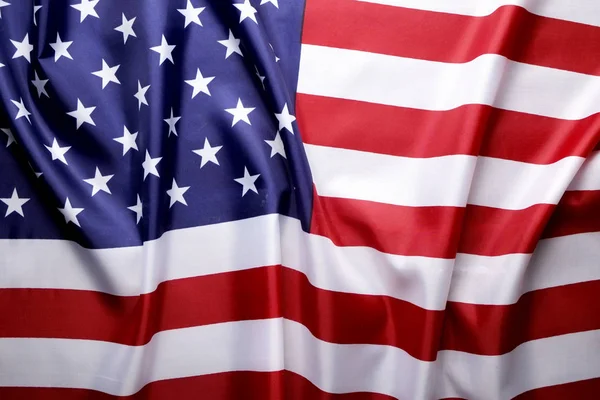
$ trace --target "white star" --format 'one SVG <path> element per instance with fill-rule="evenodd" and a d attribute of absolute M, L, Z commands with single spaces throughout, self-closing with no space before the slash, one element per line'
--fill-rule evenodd
<path fill-rule="evenodd" d="M 126 18 L 124 13 L 122 13 L 122 24 L 114 29 L 115 30 L 121 32 L 123 35 L 124 44 L 126 43 L 129 36 L 137 37 L 133 29 L 133 23 L 135 22 L 136 18 L 137 17 L 133 17 L 133 18 L 129 20 Z"/>
<path fill-rule="evenodd" d="M 243 55 L 240 49 L 240 39 L 236 39 L 233 35 L 233 34 L 230 29 L 229 31 L 229 35 L 228 39 L 218 41 L 218 44 L 219 43 L 226 47 L 226 54 L 225 59 L 227 59 L 231 54 L 236 53 L 243 57 Z"/>
<path fill-rule="evenodd" d="M 162 157 L 155 158 L 151 158 L 148 151 L 146 151 L 145 160 L 142 164 L 142 166 L 144 170 L 144 176 L 143 180 L 145 180 L 148 175 L 151 174 L 160 177 L 156 167 L 159 162 L 161 161 Z"/>
<path fill-rule="evenodd" d="M 186 191 L 191 187 L 178 187 L 177 183 L 176 182 L 173 178 L 172 187 L 170 190 L 167 190 L 167 193 L 170 198 L 170 208 L 177 202 L 179 202 L 187 206 L 186 200 L 183 196 Z"/>
<path fill-rule="evenodd" d="M 42 7 L 41 5 L 37 6 L 34 5 L 33 10 L 33 21 L 35 26 L 37 26 L 36 14 Z"/>
<path fill-rule="evenodd" d="M 177 45 L 169 45 L 165 38 L 163 34 L 162 36 L 161 45 L 152 47 L 150 49 L 160 54 L 159 66 L 166 60 L 170 60 L 173 65 L 175 63 L 172 56 L 172 52 Z"/>
<path fill-rule="evenodd" d="M 1 10 L 2 8 L 7 6 L 11 4 L 3 0 L 0 0 L 0 19 L 2 19 L 2 12 Z"/>
<path fill-rule="evenodd" d="M 29 38 L 27 33 L 24 38 L 22 42 L 19 42 L 11 39 L 11 41 L 16 50 L 12 58 L 14 59 L 19 57 L 23 57 L 29 62 L 31 62 L 30 54 L 33 49 L 33 45 L 29 43 Z"/>
<path fill-rule="evenodd" d="M 1 63 L 0 64 L 0 68 L 3 68 L 5 65 Z"/>
<path fill-rule="evenodd" d="M 238 102 L 237 103 L 236 108 L 225 109 L 225 111 L 233 115 L 232 127 L 236 125 L 238 121 L 243 121 L 250 125 L 252 125 L 248 117 L 249 113 L 255 109 L 254 107 L 250 108 L 244 108 L 241 99 L 238 98 Z"/>
<path fill-rule="evenodd" d="M 57 209 L 63 214 L 66 224 L 71 222 L 80 227 L 81 227 L 77 217 L 85 208 L 73 208 L 67 196 L 64 208 Z"/>
<path fill-rule="evenodd" d="M 12 132 L 10 129 L 2 128 L 4 129 L 0 129 L 3 132 L 7 135 L 7 143 L 6 147 L 9 147 L 12 143 L 16 143 L 16 141 Z"/>
<path fill-rule="evenodd" d="M 252 5 L 251 6 L 250 0 L 244 0 L 244 3 L 238 4 L 233 4 L 240 12 L 240 23 L 246 19 L 246 18 L 250 18 L 252 20 L 256 23 L 258 23 L 255 15 L 257 11 Z"/>
<path fill-rule="evenodd" d="M 136 143 L 136 139 L 138 135 L 138 132 L 132 133 L 129 132 L 128 128 L 124 125 L 124 133 L 122 137 L 114 138 L 113 140 L 122 144 L 123 146 L 123 157 L 130 149 L 139 150 Z"/>
<path fill-rule="evenodd" d="M 274 55 L 275 61 L 276 62 L 280 61 L 280 58 L 275 55 L 273 46 L 269 43 L 269 47 L 270 46 L 272 50 Z"/>
<path fill-rule="evenodd" d="M 211 94 L 209 90 L 208 85 L 215 77 L 208 77 L 204 78 L 199 68 L 198 67 L 195 79 L 189 80 L 185 80 L 185 83 L 193 87 L 192 99 L 201 92 L 211 96 Z"/>
<path fill-rule="evenodd" d="M 103 176 L 100 171 L 98 167 L 95 168 L 95 174 L 94 178 L 84 179 L 83 181 L 91 185 L 92 185 L 92 197 L 100 191 L 107 192 L 105 193 L 112 194 L 107 184 L 109 180 L 113 178 L 114 175 L 109 175 Z"/>
<path fill-rule="evenodd" d="M 88 123 L 95 126 L 95 123 L 91 117 L 91 113 L 95 110 L 96 106 L 90 107 L 85 107 L 79 99 L 77 99 L 77 109 L 74 111 L 66 113 L 76 119 L 77 130 L 81 127 L 83 123 Z"/>
<path fill-rule="evenodd" d="M 261 5 L 268 3 L 272 3 L 275 7 L 279 8 L 278 5 L 278 0 L 261 0 L 260 6 Z"/>
<path fill-rule="evenodd" d="M 70 5 L 72 7 L 80 12 L 80 22 L 83 22 L 87 16 L 92 16 L 98 18 L 99 17 L 95 10 L 95 7 L 100 0 L 82 0 L 81 4 Z"/>
<path fill-rule="evenodd" d="M 65 154 L 70 150 L 71 146 L 64 147 L 60 147 L 57 142 L 56 138 L 54 138 L 53 142 L 51 147 L 45 145 L 45 146 L 50 152 L 52 156 L 52 160 L 59 160 L 65 164 L 65 165 L 69 165 L 68 164 L 65 158 Z"/>
<path fill-rule="evenodd" d="M 55 43 L 50 43 L 50 46 L 54 49 L 55 53 L 55 62 L 57 61 L 63 56 L 72 60 L 74 60 L 73 59 L 68 50 L 68 49 L 73 43 L 73 41 L 69 41 L 65 42 L 62 41 L 59 34 L 57 32 L 57 38 Z"/>
<path fill-rule="evenodd" d="M 50 97 L 49 96 L 45 88 L 45 86 L 49 80 L 47 79 L 43 80 L 39 78 L 37 71 L 35 71 L 35 79 L 30 82 L 36 87 L 38 95 L 39 99 L 43 93 L 46 97 Z"/>
<path fill-rule="evenodd" d="M 16 187 L 14 189 L 11 198 L 0 198 L 0 200 L 8 206 L 5 215 L 5 219 L 9 215 L 15 212 L 23 217 L 24 217 L 24 212 L 23 214 L 22 206 L 30 200 L 29 198 L 19 198 Z"/>
<path fill-rule="evenodd" d="M 265 140 L 265 141 L 271 148 L 271 152 L 270 156 L 271 158 L 277 154 L 279 154 L 284 158 L 286 158 L 285 148 L 282 140 L 280 136 L 279 132 L 277 132 L 274 140 Z"/>
<path fill-rule="evenodd" d="M 219 165 L 218 160 L 216 156 L 217 152 L 224 146 L 219 146 L 211 147 L 211 146 L 207 138 L 205 138 L 204 147 L 201 149 L 196 150 L 192 150 L 193 152 L 201 157 L 201 162 L 200 169 L 204 166 L 209 162 Z"/>
<path fill-rule="evenodd" d="M 286 129 L 294 135 L 292 123 L 296 120 L 296 117 L 290 114 L 288 108 L 287 103 L 286 103 L 283 108 L 281 113 L 277 114 L 276 112 L 275 115 L 279 123 L 279 126 L 278 130 Z"/>
<path fill-rule="evenodd" d="M 128 207 L 128 209 L 136 213 L 137 219 L 136 224 L 139 224 L 139 222 L 143 216 L 143 206 L 138 193 L 137 197 L 137 201 L 136 205 Z"/>
<path fill-rule="evenodd" d="M 173 108 L 171 108 L 171 111 L 170 118 L 164 119 L 164 123 L 165 121 L 169 126 L 169 130 L 168 137 L 170 137 L 170 134 L 173 133 L 177 136 L 176 123 L 182 118 L 180 117 L 174 117 L 173 112 Z"/>
<path fill-rule="evenodd" d="M 265 86 L 264 81 L 266 77 L 265 76 L 261 76 L 257 67 L 255 65 L 256 75 L 259 79 L 261 82 L 263 89 L 264 90 L 265 90 Z"/>
<path fill-rule="evenodd" d="M 185 9 L 177 9 L 181 14 L 185 16 L 184 28 L 188 26 L 192 22 L 198 24 L 196 25 L 203 26 L 199 18 L 200 12 L 204 11 L 205 7 L 194 8 L 190 0 L 188 0 L 187 5 Z"/>
<path fill-rule="evenodd" d="M 25 117 L 31 125 L 30 115 L 32 114 L 25 108 L 25 106 L 21 97 L 19 102 L 12 100 L 11 101 L 18 109 L 17 116 L 16 114 L 15 120 L 17 120 L 22 117 Z"/>
<path fill-rule="evenodd" d="M 142 87 L 139 80 L 138 81 L 138 90 L 134 96 L 138 99 L 138 106 L 140 110 L 141 108 L 142 103 L 143 104 L 148 105 L 148 103 L 145 96 L 147 92 L 151 85 L 146 86 Z"/>
<path fill-rule="evenodd" d="M 120 84 L 120 82 L 116 76 L 116 73 L 120 66 L 118 65 L 111 67 L 106 63 L 104 59 L 102 59 L 102 69 L 98 71 L 92 72 L 92 74 L 102 79 L 102 90 L 111 82 L 115 83 Z"/>
<path fill-rule="evenodd" d="M 246 193 L 250 190 L 258 194 L 258 192 L 255 185 L 255 181 L 260 177 L 260 174 L 254 175 L 250 175 L 246 167 L 244 169 L 244 176 L 241 178 L 234 179 L 235 181 L 243 186 L 242 193 L 242 197 L 244 197 Z"/>

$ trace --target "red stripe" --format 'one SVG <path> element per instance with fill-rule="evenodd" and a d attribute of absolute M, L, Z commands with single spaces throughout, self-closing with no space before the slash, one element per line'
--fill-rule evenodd
<path fill-rule="evenodd" d="M 0 289 L 0 314 L 3 322 L 0 326 L 0 337 L 45 337 L 102 340 L 130 345 L 147 344 L 155 333 L 166 330 L 231 321 L 283 317 L 302 323 L 317 337 L 325 341 L 346 344 L 360 343 L 389 345 L 401 348 L 416 358 L 428 361 L 435 360 L 443 318 L 443 312 L 426 310 L 408 302 L 384 296 L 375 296 L 336 292 L 314 288 L 303 273 L 278 266 L 273 266 L 164 282 L 152 293 L 136 297 L 122 297 L 95 292 L 57 289 Z"/>
<path fill-rule="evenodd" d="M 511 351 L 524 342 L 553 336 L 591 330 L 600 329 L 600 302 L 594 300 L 600 292 L 600 280 L 533 291 L 524 294 L 515 305 L 488 305 L 447 302 L 442 349 L 455 350 L 476 354 L 489 355 L 504 354 Z"/>
<path fill-rule="evenodd" d="M 455 258 L 464 208 L 454 207 L 406 207 L 368 201 L 327 197 L 320 196 L 315 193 L 313 201 L 313 211 L 311 225 L 311 233 L 327 237 L 339 246 L 367 246 L 387 253 L 444 258 Z"/>
<path fill-rule="evenodd" d="M 586 400 L 597 400 L 600 393 L 600 378 L 585 380 L 535 389 L 516 396 L 513 400 L 563 400 L 567 399 Z"/>
<path fill-rule="evenodd" d="M 386 253 L 413 256 L 423 256 L 443 258 L 455 258 L 457 252 L 490 256 L 494 256 L 515 253 L 532 253 L 555 206 L 551 205 L 536 205 L 523 210 L 509 210 L 469 205 L 465 208 L 449 207 L 407 207 L 360 200 L 325 197 L 314 194 L 311 233 L 327 237 L 339 246 L 367 246 Z"/>
<path fill-rule="evenodd" d="M 290 371 L 265 372 L 235 371 L 223 373 L 152 382 L 135 394 L 130 396 L 115 396 L 92 390 L 64 388 L 13 387 L 0 387 L 0 399 L 15 400 L 154 400 L 176 399 L 181 400 L 189 399 L 232 400 L 279 400 L 283 399 L 290 400 L 394 400 L 389 396 L 373 393 L 363 393 L 333 394 L 322 391 L 305 378 Z"/>
<path fill-rule="evenodd" d="M 600 191 L 567 191 L 558 205 L 539 204 L 522 210 L 510 210 L 471 205 L 465 208 L 451 207 L 407 207 L 361 200 L 336 198 L 314 195 L 311 233 L 327 237 L 338 246 L 366 246 L 387 253 L 411 256 L 422 256 L 442 258 L 454 258 L 457 252 L 487 256 L 495 256 L 517 253 L 533 253 L 540 239 L 589 232 L 600 232 Z"/>
<path fill-rule="evenodd" d="M 593 232 L 600 232 L 600 191 L 566 191 L 551 218 L 543 233 L 543 237 L 555 237 L 580 233 Z"/>
<path fill-rule="evenodd" d="M 583 24 L 535 15 L 518 6 L 502 6 L 489 16 L 477 17 L 404 8 L 347 0 L 331 0 L 325 1 L 309 0 L 306 7 L 302 43 L 358 50 L 404 57 L 452 63 L 468 62 L 483 54 L 498 54 L 515 61 L 600 76 L 600 67 L 596 55 L 600 53 L 600 28 Z"/>
<path fill-rule="evenodd" d="M 469 205 L 466 208 L 465 216 L 460 234 L 460 239 L 458 249 L 460 253 L 494 256 L 516 253 L 533 253 L 544 228 L 554 209 L 555 205 L 540 204 L 521 210 L 509 210 L 479 206 Z"/>
<path fill-rule="evenodd" d="M 587 156 L 600 139 L 600 115 L 596 114 L 582 120 L 575 121 L 563 120 L 510 111 L 479 105 L 467 105 L 448 111 L 431 111 L 398 107 L 348 100 L 301 94 L 297 94 L 297 118 L 303 141 L 312 144 L 401 156 L 424 158 L 456 154 L 477 155 L 541 164 L 553 163 L 567 156 Z"/>
<path fill-rule="evenodd" d="M 96 292 L 53 289 L 0 289 L 1 337 L 46 337 L 99 340 L 135 345 L 145 344 L 158 331 L 229 321 L 283 317 L 302 323 L 320 340 L 342 344 L 380 344 L 402 348 L 415 358 L 427 361 L 435 360 L 438 348 L 487 355 L 499 355 L 510 351 L 520 344 L 531 340 L 600 328 L 600 302 L 591 301 L 600 291 L 600 280 L 534 291 L 524 294 L 517 303 L 510 305 L 483 305 L 449 302 L 445 312 L 427 310 L 392 297 L 335 292 L 314 288 L 303 274 L 286 268 L 273 266 L 166 282 L 153 293 L 137 297 L 119 297 Z"/>

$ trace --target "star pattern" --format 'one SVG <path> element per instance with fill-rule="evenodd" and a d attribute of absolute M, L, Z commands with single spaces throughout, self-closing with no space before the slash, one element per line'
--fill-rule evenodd
<path fill-rule="evenodd" d="M 196 95 L 200 93 L 204 93 L 211 97 L 211 94 L 209 90 L 208 85 L 215 77 L 203 77 L 203 76 L 199 68 L 197 70 L 195 79 L 187 80 L 184 82 L 193 87 L 192 99 L 196 97 Z"/>
<path fill-rule="evenodd" d="M 239 23 L 243 22 L 246 18 L 252 19 L 251 20 L 258 24 L 256 17 L 257 10 L 251 5 L 250 0 L 244 0 L 244 3 L 236 4 L 234 4 L 234 8 L 235 6 L 240 12 L 240 18 Z"/>
<path fill-rule="evenodd" d="M 279 62 L 280 60 L 280 59 L 275 53 L 275 51 L 272 45 L 272 44 L 269 43 L 269 45 L 273 53 L 275 62 Z"/>
<path fill-rule="evenodd" d="M 16 49 L 16 50 L 12 58 L 14 59 L 21 57 L 25 58 L 30 64 L 31 60 L 31 51 L 33 51 L 34 46 L 29 43 L 29 34 L 26 34 L 24 38 L 21 42 L 15 40 L 11 40 L 11 42 Z"/>
<path fill-rule="evenodd" d="M 143 163 L 142 162 L 142 167 L 144 171 L 144 175 L 143 179 L 145 180 L 148 175 L 153 175 L 157 177 L 160 177 L 157 168 L 158 163 L 162 160 L 162 157 L 155 158 L 151 158 L 149 153 L 150 152 L 146 151 L 145 159 Z"/>
<path fill-rule="evenodd" d="M 240 39 L 235 38 L 231 30 L 229 30 L 229 35 L 228 39 L 218 41 L 220 44 L 226 47 L 226 52 L 225 59 L 229 58 L 232 54 L 236 53 L 243 57 L 242 50 L 241 52 L 240 45 Z"/>
<path fill-rule="evenodd" d="M 168 136 L 172 135 L 170 134 L 173 133 L 176 137 L 178 134 L 176 128 L 176 126 L 177 122 L 182 118 L 180 117 L 174 117 L 173 110 L 171 107 L 170 117 L 163 120 L 168 124 L 169 128 Z"/>
<path fill-rule="evenodd" d="M 246 195 L 248 191 L 252 191 L 258 194 L 258 192 L 255 184 L 256 180 L 260 177 L 260 174 L 250 175 L 246 167 L 244 167 L 244 177 L 233 179 L 238 183 L 242 185 L 242 198 Z"/>
<path fill-rule="evenodd" d="M 57 37 L 56 42 L 49 44 L 54 49 L 55 53 L 54 59 L 56 63 L 61 57 L 65 57 L 69 59 L 74 60 L 68 50 L 73 43 L 73 41 L 69 41 L 63 42 L 59 34 L 57 32 Z"/>
<path fill-rule="evenodd" d="M 128 207 L 128 209 L 136 213 L 136 224 L 139 224 L 140 221 L 143 216 L 143 205 L 140 198 L 139 193 L 137 196 L 137 202 L 135 205 Z"/>
<path fill-rule="evenodd" d="M 178 202 L 186 206 L 188 205 L 183 195 L 191 188 L 189 186 L 185 187 L 179 187 L 177 184 L 175 179 L 173 179 L 171 189 L 167 190 L 167 193 L 170 198 L 170 203 L 169 208 L 171 208 L 174 204 Z"/>
<path fill-rule="evenodd" d="M 271 151 L 270 156 L 271 158 L 278 154 L 282 156 L 284 158 L 286 158 L 285 148 L 279 132 L 277 132 L 275 137 L 274 140 L 265 140 L 266 143 L 271 147 Z"/>
<path fill-rule="evenodd" d="M 146 97 L 146 93 L 150 87 L 152 85 L 148 85 L 144 87 L 143 88 L 139 80 L 138 81 L 138 90 L 135 94 L 134 96 L 138 101 L 138 109 L 141 109 L 141 105 L 144 104 L 144 105 L 148 105 L 148 103 Z"/>
<path fill-rule="evenodd" d="M 266 78 L 265 76 L 260 75 L 260 73 L 257 67 L 255 65 L 256 75 L 259 79 L 261 83 L 263 90 L 265 90 L 265 86 L 264 82 Z"/>
<path fill-rule="evenodd" d="M 279 8 L 278 0 L 261 0 L 260 6 L 261 5 L 263 5 L 269 3 L 273 4 L 276 8 Z"/>
<path fill-rule="evenodd" d="M 243 106 L 241 99 L 238 98 L 237 106 L 234 108 L 225 109 L 225 111 L 233 116 L 232 127 L 236 125 L 238 122 L 242 121 L 250 125 L 251 125 L 249 118 L 249 114 L 256 108 L 247 108 Z"/>
<path fill-rule="evenodd" d="M 201 7 L 195 8 L 190 0 L 187 0 L 187 4 L 185 9 L 178 9 L 178 12 L 182 14 L 185 17 L 184 28 L 187 28 L 189 24 L 194 23 L 202 27 L 202 23 L 199 16 L 205 9 L 205 7 Z"/>
<path fill-rule="evenodd" d="M 136 19 L 136 17 L 130 18 L 132 19 L 127 19 L 124 13 L 122 13 L 122 24 L 113 29 L 116 31 L 120 31 L 123 35 L 123 40 L 125 45 L 126 44 L 128 39 L 130 36 L 135 37 L 137 37 L 136 34 L 133 29 L 133 25 Z"/>
<path fill-rule="evenodd" d="M 112 139 L 117 142 L 122 144 L 123 148 L 123 156 L 125 156 L 129 150 L 133 149 L 137 151 L 138 149 L 136 141 L 139 132 L 131 133 L 129 132 L 128 128 L 124 125 L 124 132 L 122 137 Z"/>
<path fill-rule="evenodd" d="M 92 72 L 92 74 L 102 79 L 102 90 L 111 82 L 118 84 L 120 84 L 120 82 L 116 76 L 116 73 L 120 66 L 118 65 L 111 67 L 106 63 L 104 59 L 102 59 L 102 69 L 98 71 Z"/>
<path fill-rule="evenodd" d="M 162 35 L 161 44 L 150 48 L 152 51 L 157 52 L 160 56 L 159 65 L 162 65 L 164 61 L 168 59 L 174 65 L 174 61 L 172 55 L 173 50 L 175 49 L 176 45 L 170 45 L 168 44 L 164 35 Z"/>
<path fill-rule="evenodd" d="M 9 2 L 2 0 L 0 0 L 0 19 L 2 19 L 2 8 L 5 7 L 9 6 L 10 4 Z"/>
<path fill-rule="evenodd" d="M 275 115 L 278 121 L 279 125 L 279 126 L 278 130 L 287 129 L 290 133 L 294 134 L 292 123 L 296 120 L 295 116 L 290 114 L 288 108 L 287 103 L 286 103 L 283 108 L 281 113 L 277 114 L 277 112 Z"/>
<path fill-rule="evenodd" d="M 30 82 L 33 84 L 37 91 L 38 96 L 40 99 L 42 94 L 46 96 L 46 97 L 50 97 L 49 96 L 45 88 L 45 86 L 48 82 L 50 80 L 46 79 L 43 80 L 39 78 L 37 71 L 34 72 L 35 76 L 35 79 Z"/>
<path fill-rule="evenodd" d="M 8 207 L 5 214 L 5 218 L 14 213 L 15 213 L 23 217 L 25 216 L 22 208 L 24 204 L 31 200 L 28 198 L 20 198 L 15 187 L 10 198 L 0 198 L 0 200 Z"/>
<path fill-rule="evenodd" d="M 208 138 L 205 138 L 204 147 L 201 149 L 193 150 L 194 153 L 201 157 L 201 161 L 200 168 L 204 167 L 208 162 L 215 163 L 213 164 L 219 165 L 218 159 L 217 159 L 216 155 L 223 146 L 219 146 L 211 147 L 210 142 L 209 144 Z"/>
<path fill-rule="evenodd" d="M 63 147 L 59 146 L 58 142 L 57 141 L 55 137 L 51 146 L 52 147 L 44 145 L 51 154 L 52 160 L 58 160 L 65 164 L 65 165 L 69 165 L 65 157 L 65 155 L 71 148 L 71 146 L 67 146 Z"/>
<path fill-rule="evenodd" d="M 67 196 L 65 203 L 64 208 L 60 208 L 58 209 L 63 216 L 66 224 L 72 223 L 80 227 L 81 227 L 78 217 L 79 214 L 84 211 L 84 208 L 74 208 L 71 203 Z"/>
<path fill-rule="evenodd" d="M 12 104 L 18 108 L 17 115 L 16 113 L 15 120 L 21 119 L 19 118 L 25 117 L 31 125 L 31 121 L 30 117 L 31 113 L 27 110 L 23 102 L 22 97 L 18 102 L 14 100 L 11 100 Z"/>
<path fill-rule="evenodd" d="M 9 147 L 12 143 L 16 143 L 16 141 L 14 137 L 14 135 L 11 130 L 6 128 L 2 128 L 1 131 L 7 135 L 7 142 L 6 147 Z"/>
<path fill-rule="evenodd" d="M 239 207 L 250 215 L 276 212 L 279 202 L 273 194 L 289 188 L 289 169 L 282 177 L 280 169 L 291 139 L 282 134 L 295 118 L 279 97 L 265 92 L 273 72 L 273 62 L 256 56 L 256 46 L 247 30 L 268 20 L 279 8 L 278 0 L 263 0 L 260 4 L 272 3 L 258 13 L 258 0 L 236 0 L 228 5 L 228 24 L 222 24 L 214 9 L 200 0 L 189 0 L 171 3 L 168 10 L 141 12 L 117 2 L 94 0 L 69 0 L 67 17 L 76 23 L 74 30 L 64 26 L 62 21 L 52 25 L 48 36 L 40 36 L 37 26 L 54 22 L 52 12 L 38 0 L 27 5 L 27 16 L 10 7 L 4 16 L 19 22 L 27 30 L 8 33 L 16 36 L 6 37 L 1 74 L 25 71 L 25 89 L 17 84 L 2 93 L 11 125 L 0 129 L 0 150 L 15 154 L 36 144 L 32 140 L 43 140 L 40 159 L 33 151 L 27 172 L 31 183 L 47 185 L 59 201 L 50 205 L 51 212 L 64 218 L 65 224 L 82 228 L 66 231 L 70 240 L 84 240 L 86 246 L 136 244 L 163 232 L 169 225 L 154 227 L 156 216 L 172 208 L 175 215 L 206 218 L 204 222 L 227 221 L 230 213 L 217 214 L 205 209 L 208 198 L 210 206 Z M 12 176 L 12 168 L 10 174 L 0 174 L 0 212 L 5 205 L 6 221 L 14 233 L 14 223 L 35 224 L 34 219 L 48 211 L 48 200 L 20 196 L 17 190 L 27 193 Z M 123 231 L 124 235 L 94 235 L 102 229 L 111 230 L 112 226 L 100 227 L 97 223 L 99 210 L 129 223 L 130 227 L 147 225 L 135 232 Z M 269 164 L 276 165 L 262 187 L 260 180 Z M 272 81 L 283 79 L 293 88 L 287 77 L 295 75 L 278 66 L 284 73 Z M 157 33 L 155 17 L 170 15 Z M 204 57 L 204 52 L 212 47 L 217 57 Z M 6 11 L 7 1 L 0 0 L 0 10 Z M 54 62 L 40 64 L 41 58 L 53 58 Z M 278 24 L 288 30 L 287 24 L 283 18 Z M 0 239 L 7 229 L 0 225 Z M 0 154 L 0 167 L 7 158 Z M 178 67 L 166 67 L 167 61 Z"/>
<path fill-rule="evenodd" d="M 85 17 L 91 16 L 96 18 L 100 18 L 99 17 L 95 10 L 96 5 L 98 4 L 99 0 L 82 0 L 80 4 L 70 5 L 72 7 L 80 12 L 80 22 L 82 22 L 87 18 Z"/>
<path fill-rule="evenodd" d="M 91 116 L 92 112 L 97 108 L 95 107 L 85 107 L 81 101 L 77 98 L 77 109 L 71 112 L 66 113 L 70 116 L 76 119 L 77 130 L 85 123 L 96 126 L 93 120 Z"/>
<path fill-rule="evenodd" d="M 39 10 L 44 6 L 40 5 L 34 5 L 33 10 L 33 18 L 34 26 L 37 26 L 37 19 L 36 15 Z"/>
<path fill-rule="evenodd" d="M 107 175 L 103 176 L 97 166 L 95 170 L 95 174 L 94 178 L 84 179 L 84 181 L 92 186 L 92 191 L 91 195 L 92 197 L 101 191 L 111 194 L 111 192 L 108 186 L 108 182 L 112 179 L 114 175 Z"/>

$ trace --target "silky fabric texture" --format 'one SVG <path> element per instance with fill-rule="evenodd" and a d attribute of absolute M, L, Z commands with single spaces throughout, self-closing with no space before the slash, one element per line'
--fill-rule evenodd
<path fill-rule="evenodd" d="M 0 2 L 0 332 L 0 398 L 22 399 L 532 399 L 595 398 L 600 391 L 600 152 L 600 65 L 600 5 L 584 0 L 573 6 L 563 2 L 495 1 L 338 0 L 130 1 Z"/>

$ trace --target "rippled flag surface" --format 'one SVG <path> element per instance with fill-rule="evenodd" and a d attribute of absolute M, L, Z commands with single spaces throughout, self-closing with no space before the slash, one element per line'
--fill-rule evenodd
<path fill-rule="evenodd" d="M 0 398 L 115 399 L 207 398 L 212 399 L 470 399 L 591 398 L 600 391 L 600 204 L 599 107 L 600 101 L 600 6 L 592 2 L 459 1 L 371 0 L 182 0 L 118 1 L 102 0 L 0 1 Z"/>

